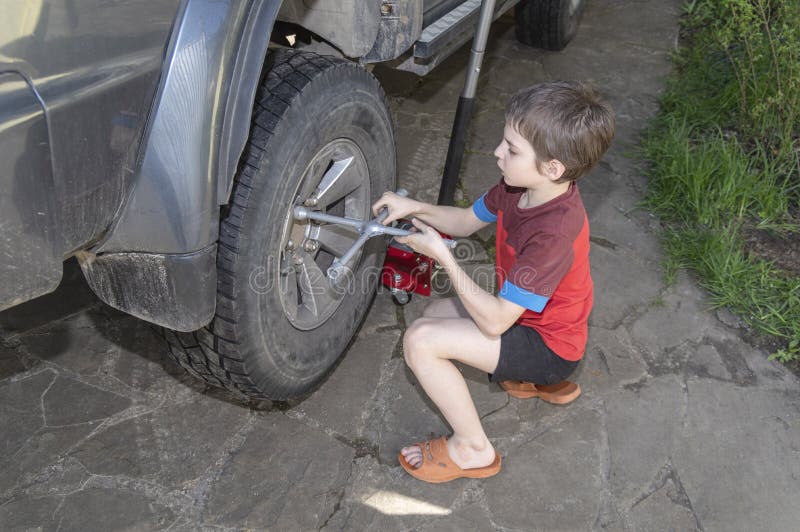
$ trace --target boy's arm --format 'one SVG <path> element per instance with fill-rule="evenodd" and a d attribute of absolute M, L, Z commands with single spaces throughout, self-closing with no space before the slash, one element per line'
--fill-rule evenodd
<path fill-rule="evenodd" d="M 525 311 L 525 307 L 499 297 L 494 296 L 478 286 L 460 267 L 450 251 L 444 244 L 439 234 L 415 219 L 413 224 L 419 229 L 420 233 L 397 239 L 401 242 L 407 244 L 417 251 L 432 257 L 446 270 L 461 301 L 481 331 L 488 336 L 493 337 L 499 336 L 514 324 L 521 314 Z"/>
<path fill-rule="evenodd" d="M 395 194 L 391 192 L 387 192 L 373 205 L 372 209 L 375 216 L 384 207 L 388 208 L 389 214 L 383 224 L 388 224 L 399 219 L 413 216 L 443 232 L 456 237 L 463 237 L 468 236 L 489 224 L 480 220 L 474 213 L 471 207 L 463 208 L 437 205 L 433 205 Z"/>
<path fill-rule="evenodd" d="M 495 296 L 480 288 L 459 265 L 451 253 L 447 249 L 447 255 L 440 258 L 439 263 L 447 272 L 453 284 L 453 287 L 462 303 L 481 331 L 486 335 L 492 337 L 499 336 L 511 327 L 526 309 L 522 306 L 500 297 Z"/>

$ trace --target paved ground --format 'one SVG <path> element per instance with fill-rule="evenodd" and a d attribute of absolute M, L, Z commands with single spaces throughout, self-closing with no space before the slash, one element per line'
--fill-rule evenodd
<path fill-rule="evenodd" d="M 424 485 L 403 474 L 394 457 L 400 445 L 445 428 L 401 360 L 399 340 L 406 325 L 422 312 L 423 299 L 396 309 L 386 293 L 379 294 L 361 333 L 334 374 L 312 395 L 298 404 L 245 407 L 220 392 L 207 390 L 159 358 L 162 348 L 145 324 L 98 303 L 71 266 L 63 287 L 54 295 L 0 314 L 3 337 L 0 359 L 0 529 L 133 529 L 412 530 L 796 530 L 800 519 L 800 384 L 791 374 L 740 339 L 735 319 L 711 311 L 696 284 L 684 275 L 671 287 L 664 287 L 653 219 L 634 209 L 644 181 L 630 153 L 643 126 L 654 113 L 677 34 L 678 0 L 592 1 L 577 39 L 562 53 L 545 53 L 520 46 L 513 40 L 513 23 L 503 18 L 493 31 L 464 172 L 464 193 L 471 201 L 498 178 L 491 152 L 501 132 L 504 103 L 517 88 L 554 77 L 580 79 L 598 85 L 616 107 L 619 127 L 616 144 L 596 171 L 581 184 L 593 231 L 592 264 L 597 291 L 587 356 L 577 378 L 586 393 L 573 405 L 561 407 L 509 398 L 477 372 L 464 370 L 487 428 L 506 462 L 501 474 L 485 481 L 458 481 L 441 486 Z M 434 199 L 466 57 L 462 52 L 426 80 L 379 72 L 392 96 L 398 128 L 401 183 L 422 198 Z M 484 247 L 477 240 L 464 265 L 489 285 Z"/>

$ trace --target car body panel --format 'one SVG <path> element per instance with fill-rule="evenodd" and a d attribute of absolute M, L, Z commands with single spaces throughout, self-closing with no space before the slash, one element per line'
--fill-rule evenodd
<path fill-rule="evenodd" d="M 23 76 L 14 72 L 0 73 L 0 214 L 0 310 L 54 290 L 62 277 L 62 257 L 63 237 L 60 230 L 58 205 L 56 201 L 50 152 L 50 143 L 44 110 L 38 97 Z"/>
<path fill-rule="evenodd" d="M 137 146 L 143 132 L 160 73 L 164 50 L 178 5 L 178 0 L 127 0 L 123 2 L 110 2 L 103 0 L 30 0 L 23 2 L 5 2 L 0 27 L 0 69 L 7 68 L 18 72 L 29 81 L 43 103 L 50 135 L 55 195 L 58 201 L 58 221 L 62 235 L 61 252 L 65 256 L 101 235 L 110 225 L 133 178 Z"/>
<path fill-rule="evenodd" d="M 397 0 L 386 4 L 387 8 L 381 11 L 379 29 L 373 45 L 369 52 L 358 59 L 363 63 L 371 63 L 389 61 L 397 58 L 411 48 L 422 32 L 423 20 L 423 0 Z"/>

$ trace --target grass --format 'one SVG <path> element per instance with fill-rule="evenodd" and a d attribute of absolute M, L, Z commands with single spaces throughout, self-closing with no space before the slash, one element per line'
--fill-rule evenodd
<path fill-rule="evenodd" d="M 644 204 L 663 220 L 668 280 L 680 267 L 695 271 L 717 307 L 727 307 L 757 330 L 778 339 L 782 346 L 772 355 L 784 362 L 800 359 L 800 277 L 777 267 L 766 257 L 747 252 L 742 234 L 744 230 L 777 232 L 790 246 L 800 243 L 797 215 L 800 196 L 800 144 L 798 128 L 800 104 L 800 32 L 792 29 L 800 24 L 800 7 L 792 3 L 778 3 L 767 0 L 696 0 L 685 4 L 684 28 L 686 45 L 674 56 L 676 68 L 661 103 L 661 110 L 642 145 L 642 156 L 648 161 L 649 187 Z"/>

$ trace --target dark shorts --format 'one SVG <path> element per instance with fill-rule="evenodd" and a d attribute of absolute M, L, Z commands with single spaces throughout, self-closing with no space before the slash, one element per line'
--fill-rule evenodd
<path fill-rule="evenodd" d="M 493 374 L 490 374 L 490 381 L 495 382 L 506 380 L 517 380 L 529 382 L 536 384 L 553 384 L 563 381 L 574 372 L 580 361 L 569 361 L 562 358 L 548 348 L 539 334 L 535 329 L 515 324 L 502 334 L 499 362 Z"/>

